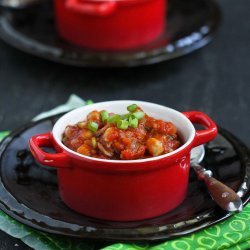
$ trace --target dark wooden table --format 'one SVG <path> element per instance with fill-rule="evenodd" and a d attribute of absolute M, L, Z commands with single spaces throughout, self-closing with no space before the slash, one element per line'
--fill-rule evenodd
<path fill-rule="evenodd" d="M 12 130 L 27 122 L 38 113 L 52 108 L 66 101 L 70 94 L 74 93 L 86 99 L 91 99 L 96 102 L 101 101 L 119 99 L 138 99 L 158 103 L 169 106 L 181 111 L 190 110 L 201 110 L 207 113 L 221 126 L 235 134 L 248 145 L 250 145 L 250 57 L 250 20 L 249 16 L 250 10 L 250 1 L 246 0 L 220 0 L 224 16 L 223 23 L 215 40 L 208 46 L 188 56 L 175 60 L 155 65 L 130 69 L 109 70 L 101 69 L 84 69 L 65 66 L 57 64 L 27 55 L 12 48 L 0 41 L 0 130 Z M 19 241 L 0 232 L 0 250 L 7 249 L 29 249 Z"/>

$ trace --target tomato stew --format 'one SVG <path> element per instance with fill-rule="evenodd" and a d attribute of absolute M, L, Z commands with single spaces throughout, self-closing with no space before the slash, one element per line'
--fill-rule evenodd
<path fill-rule="evenodd" d="M 70 149 L 83 155 L 97 158 L 117 160 L 129 160 L 142 159 L 162 155 L 173 151 L 181 146 L 181 141 L 176 128 L 173 123 L 155 119 L 144 113 L 142 109 L 135 104 L 133 104 L 127 107 L 129 113 L 122 115 L 113 114 L 106 111 L 93 111 L 88 114 L 86 120 L 81 121 L 74 125 L 68 125 L 64 132 L 62 141 Z"/>

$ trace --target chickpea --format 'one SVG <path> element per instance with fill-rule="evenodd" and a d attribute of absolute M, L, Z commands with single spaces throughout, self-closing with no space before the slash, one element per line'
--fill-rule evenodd
<path fill-rule="evenodd" d="M 149 138 L 146 143 L 147 149 L 149 153 L 153 156 L 157 156 L 161 155 L 164 151 L 164 148 L 162 142 L 158 140 L 155 138 Z"/>
<path fill-rule="evenodd" d="M 77 148 L 77 152 L 83 155 L 90 156 L 91 156 L 91 152 L 92 148 L 88 145 L 85 144 L 81 145 L 81 146 Z"/>
<path fill-rule="evenodd" d="M 101 120 L 101 116 L 100 112 L 96 111 L 93 111 L 89 113 L 87 117 L 88 122 L 89 121 L 93 121 L 100 122 Z"/>
<path fill-rule="evenodd" d="M 83 129 L 85 126 L 86 128 L 87 123 L 85 122 L 78 122 L 77 124 L 78 128 Z"/>
<path fill-rule="evenodd" d="M 83 129 L 80 137 L 85 140 L 90 139 L 92 138 L 93 134 L 89 129 Z"/>

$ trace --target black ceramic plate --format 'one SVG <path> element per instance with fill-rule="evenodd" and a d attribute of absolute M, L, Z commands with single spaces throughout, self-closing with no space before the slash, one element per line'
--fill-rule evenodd
<path fill-rule="evenodd" d="M 105 221 L 83 216 L 73 211 L 64 205 L 59 196 L 58 191 L 56 170 L 41 166 L 35 162 L 28 149 L 28 140 L 32 135 L 49 131 L 58 117 L 56 116 L 51 118 L 27 125 L 20 129 L 14 132 L 3 141 L 0 146 L 0 208 L 9 215 L 19 221 L 34 228 L 47 232 L 63 235 L 83 238 L 88 239 L 111 240 L 134 241 L 145 241 L 160 240 L 185 235 L 216 223 L 229 217 L 230 215 L 218 207 L 209 196 L 202 182 L 198 181 L 193 171 L 191 169 L 188 194 L 186 200 L 177 208 L 173 211 L 156 218 L 148 220 L 127 223 Z M 246 204 L 250 196 L 250 155 L 247 147 L 242 144 L 238 139 L 225 130 L 220 129 L 220 134 L 214 141 L 206 145 L 206 156 L 203 164 L 213 171 L 214 176 L 238 192 L 242 197 L 244 204 Z"/>
<path fill-rule="evenodd" d="M 0 37 L 6 42 L 14 47 L 31 54 L 54 61 L 65 64 L 79 66 L 117 67 L 126 66 L 134 66 L 151 64 L 179 57 L 202 47 L 208 43 L 213 37 L 218 27 L 220 20 L 220 10 L 216 3 L 212 0 L 169 0 L 168 25 L 164 34 L 158 39 L 146 46 L 135 49 L 122 52 L 116 51 L 111 53 L 103 52 L 97 52 L 84 48 L 74 46 L 60 39 L 57 34 L 54 23 L 53 10 L 51 3 L 43 4 L 34 8 L 12 12 L 4 12 L 0 17 Z"/>

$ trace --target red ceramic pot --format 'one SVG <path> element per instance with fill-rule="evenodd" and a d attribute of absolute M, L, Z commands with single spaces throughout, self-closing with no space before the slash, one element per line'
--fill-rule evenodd
<path fill-rule="evenodd" d="M 95 0 L 55 0 L 56 21 L 59 34 L 65 39 L 70 42 L 77 45 L 100 50 L 120 50 L 132 48 L 147 44 L 161 35 L 165 27 L 166 13 L 166 0 Z"/>
<path fill-rule="evenodd" d="M 32 137 L 30 141 L 30 149 L 35 158 L 41 163 L 58 169 L 58 175 L 59 189 L 62 200 L 71 208 L 76 211 L 85 215 L 108 220 L 121 221 L 125 221 L 140 220 L 161 215 L 177 207 L 185 198 L 188 184 L 190 164 L 190 152 L 192 148 L 211 140 L 217 135 L 217 128 L 215 124 L 208 116 L 203 113 L 194 111 L 192 112 L 181 113 L 172 109 L 159 105 L 150 103 L 135 101 L 113 101 L 90 105 L 75 110 L 68 113 L 58 120 L 54 126 L 52 132 L 50 132 Z M 82 155 L 75 152 L 66 147 L 61 141 L 64 130 L 67 125 L 76 123 L 86 117 L 88 113 L 94 110 L 108 110 L 115 113 L 126 113 L 126 107 L 132 103 L 137 103 L 146 113 L 158 119 L 162 119 L 173 122 L 176 126 L 184 144 L 178 149 L 168 154 L 141 160 L 110 160 L 98 159 Z M 57 153 L 53 154 L 44 152 L 40 147 L 52 147 L 56 149 Z M 193 122 L 206 126 L 205 130 L 196 131 L 192 123 Z"/>

